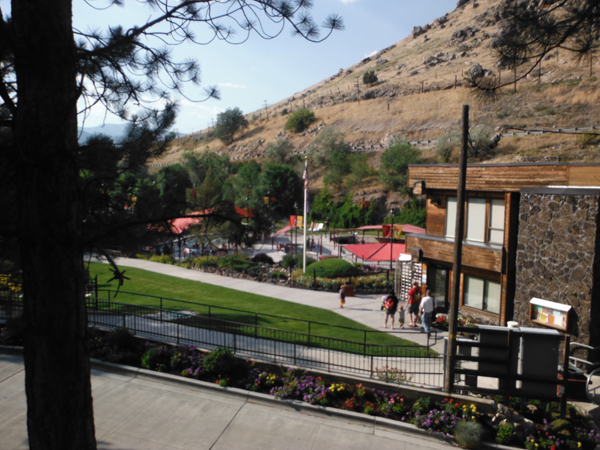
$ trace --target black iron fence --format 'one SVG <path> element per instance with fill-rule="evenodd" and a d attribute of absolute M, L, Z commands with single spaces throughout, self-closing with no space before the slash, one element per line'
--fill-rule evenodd
<path fill-rule="evenodd" d="M 349 373 L 376 378 L 387 382 L 406 383 L 440 389 L 443 384 L 443 358 L 427 348 L 411 346 L 380 345 L 362 341 L 346 340 L 300 332 L 288 331 L 231 320 L 224 320 L 212 315 L 208 316 L 123 303 L 89 295 L 87 299 L 88 325 L 112 329 L 125 327 L 136 335 L 176 344 L 187 344 L 209 349 L 222 347 L 229 348 L 238 356 L 258 359 L 284 365 L 300 366 L 324 371 Z M 13 297 L 0 297 L 0 319 L 21 316 L 23 309 L 22 299 Z"/>
<path fill-rule="evenodd" d="M 123 304 L 125 311 L 131 310 L 130 304 L 145 302 L 143 306 L 161 311 L 161 315 L 171 314 L 175 311 L 185 310 L 185 307 L 192 308 L 198 317 L 206 318 L 209 323 L 227 322 L 244 324 L 259 328 L 259 327 L 272 328 L 275 322 L 285 322 L 289 331 L 312 337 L 336 337 L 342 329 L 349 340 L 364 346 L 377 343 L 373 342 L 375 338 L 381 336 L 381 332 L 373 329 L 362 329 L 302 319 L 293 318 L 258 312 L 187 301 L 158 296 L 120 291 L 118 292 L 119 304 Z M 114 301 L 117 291 L 105 289 L 97 289 L 95 298 L 97 302 L 104 301 Z M 425 348 L 433 347 L 438 341 L 437 331 L 433 330 Z"/>
<path fill-rule="evenodd" d="M 94 298 L 89 298 L 88 303 L 89 325 L 112 328 L 125 327 L 137 335 L 179 344 L 188 344 L 205 348 L 229 347 L 238 355 L 279 363 L 337 372 L 353 373 L 381 379 L 390 382 L 401 382 L 441 388 L 443 359 L 427 348 L 411 346 L 398 346 L 380 345 L 270 328 L 247 323 L 219 319 L 213 316 L 203 316 L 175 311 L 171 311 Z"/>

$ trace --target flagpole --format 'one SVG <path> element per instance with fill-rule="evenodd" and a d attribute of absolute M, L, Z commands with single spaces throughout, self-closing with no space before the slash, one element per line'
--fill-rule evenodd
<path fill-rule="evenodd" d="M 308 184 L 307 161 L 307 156 L 305 156 L 305 168 L 303 176 L 304 180 L 304 217 L 303 221 L 304 229 L 303 255 L 303 274 L 306 270 L 306 252 L 307 232 L 306 228 L 307 224 L 307 194 Z"/>

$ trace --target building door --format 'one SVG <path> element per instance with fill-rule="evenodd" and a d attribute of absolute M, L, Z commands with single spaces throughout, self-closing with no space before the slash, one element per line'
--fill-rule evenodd
<path fill-rule="evenodd" d="M 449 270 L 447 267 L 431 264 L 428 267 L 428 271 L 427 284 L 432 296 L 434 299 L 435 308 L 436 312 L 444 313 L 448 313 L 448 288 Z"/>

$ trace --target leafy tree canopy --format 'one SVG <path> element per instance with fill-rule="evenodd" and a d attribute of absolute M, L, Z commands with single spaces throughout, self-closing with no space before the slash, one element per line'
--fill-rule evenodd
<path fill-rule="evenodd" d="M 214 135 L 225 144 L 230 144 L 234 139 L 235 134 L 247 128 L 250 125 L 240 109 L 236 107 L 232 109 L 229 108 L 224 112 L 217 114 L 217 121 L 214 130 Z"/>
<path fill-rule="evenodd" d="M 381 155 L 380 180 L 386 188 L 405 193 L 407 189 L 407 180 L 408 166 L 411 164 L 419 164 L 421 161 L 421 155 L 419 150 L 408 143 L 404 137 L 398 136 L 393 138 L 388 149 Z"/>
<path fill-rule="evenodd" d="M 316 119 L 314 112 L 308 109 L 300 109 L 290 114 L 284 126 L 285 130 L 290 130 L 299 133 L 303 131 L 309 127 Z"/>
<path fill-rule="evenodd" d="M 377 82 L 378 78 L 374 70 L 372 70 L 364 73 L 363 78 L 363 83 L 367 85 L 371 86 Z"/>

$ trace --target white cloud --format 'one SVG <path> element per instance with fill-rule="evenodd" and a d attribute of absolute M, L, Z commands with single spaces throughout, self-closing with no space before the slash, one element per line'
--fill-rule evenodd
<path fill-rule="evenodd" d="M 342 2 L 340 3 L 348 4 L 357 2 L 359 0 L 339 0 Z"/>

